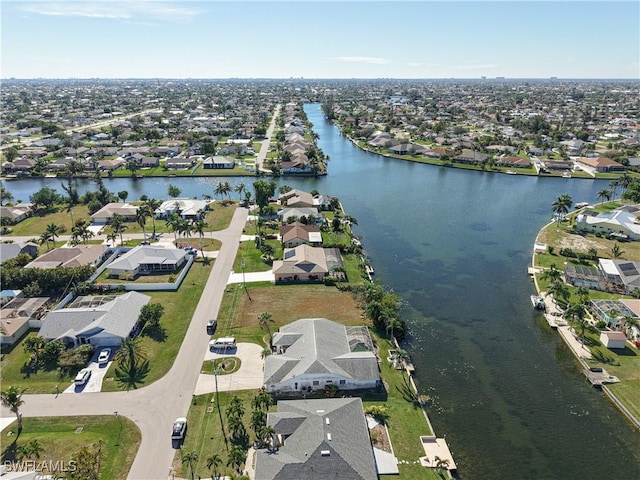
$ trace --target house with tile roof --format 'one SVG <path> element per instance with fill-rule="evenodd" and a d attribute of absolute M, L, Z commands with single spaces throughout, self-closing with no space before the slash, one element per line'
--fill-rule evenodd
<path fill-rule="evenodd" d="M 380 378 L 377 359 L 367 327 L 348 327 L 324 318 L 307 318 L 298 320 L 280 328 L 272 339 L 273 354 L 266 357 L 264 371 L 264 387 L 268 392 L 288 395 L 309 393 L 318 390 L 322 390 L 329 385 L 334 385 L 341 390 L 374 389 L 380 386 Z"/>
<path fill-rule="evenodd" d="M 255 480 L 324 480 L 329 479 L 352 480 L 378 480 L 375 460 L 361 399 L 357 397 L 351 398 L 278 401 L 276 412 L 267 414 L 267 425 L 275 430 L 270 448 L 256 450 L 254 454 L 255 470 Z"/>
<path fill-rule="evenodd" d="M 281 226 L 279 232 L 283 246 L 287 248 L 292 248 L 302 244 L 306 244 L 317 247 L 322 245 L 322 237 L 320 229 L 317 225 L 307 225 L 299 222 L 295 222 L 291 224 Z"/>
<path fill-rule="evenodd" d="M 333 271 L 337 267 L 342 267 L 342 258 L 338 249 L 314 247 L 305 244 L 301 244 L 293 248 L 285 248 L 282 260 L 274 260 L 272 269 L 275 277 L 276 283 L 282 282 L 301 281 L 321 281 Z"/>
<path fill-rule="evenodd" d="M 626 167 L 610 158 L 606 157 L 598 157 L 594 158 L 586 157 L 580 157 L 575 160 L 576 165 L 589 173 L 621 172 L 626 171 Z"/>
<path fill-rule="evenodd" d="M 171 214 L 176 213 L 183 219 L 196 220 L 202 217 L 208 208 L 209 203 L 208 201 L 186 198 L 173 198 L 175 199 L 165 200 L 155 212 L 155 218 L 165 219 L 169 218 Z"/>
<path fill-rule="evenodd" d="M 71 307 L 51 311 L 43 320 L 39 335 L 48 340 L 62 340 L 66 345 L 75 346 L 86 344 L 90 344 L 98 347 L 119 345 L 122 340 L 135 334 L 138 324 L 139 315 L 143 306 L 149 303 L 152 297 L 133 291 L 121 295 L 98 297 L 80 297 L 74 301 Z"/>

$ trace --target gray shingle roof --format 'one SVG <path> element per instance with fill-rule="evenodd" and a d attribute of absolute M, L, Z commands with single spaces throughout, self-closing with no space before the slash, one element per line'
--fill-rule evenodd
<path fill-rule="evenodd" d="M 64 336 L 73 337 L 80 335 L 88 337 L 103 332 L 107 334 L 123 338 L 127 337 L 137 322 L 140 311 L 143 306 L 149 303 L 151 297 L 131 291 L 97 307 L 81 308 L 67 308 L 51 311 L 44 319 L 39 335 L 48 339 L 57 339 Z"/>
<path fill-rule="evenodd" d="M 324 318 L 299 319 L 282 327 L 273 337 L 273 345 L 286 347 L 286 352 L 278 355 L 270 355 L 265 359 L 264 380 L 265 385 L 277 384 L 289 378 L 310 373 L 332 373 L 341 377 L 362 380 L 379 379 L 377 360 L 375 354 L 369 351 L 361 352 L 351 352 L 346 328 L 340 324 Z"/>
<path fill-rule="evenodd" d="M 364 480 L 374 480 L 378 478 L 367 426 L 364 416 L 361 398 L 342 398 L 292 401 L 279 401 L 277 412 L 268 414 L 268 422 L 284 440 L 284 444 L 275 452 L 264 450 L 257 450 L 256 457 L 255 480 L 314 480 L 319 479 Z"/>

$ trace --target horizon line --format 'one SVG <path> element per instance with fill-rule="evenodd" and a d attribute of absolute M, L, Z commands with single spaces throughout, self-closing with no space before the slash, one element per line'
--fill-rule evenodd
<path fill-rule="evenodd" d="M 522 77 L 497 76 L 465 77 L 305 77 L 303 76 L 295 77 L 197 77 L 86 77 L 1 77 L 0 81 L 17 80 L 619 80 L 640 81 L 640 77 L 562 77 L 558 76 Z"/>

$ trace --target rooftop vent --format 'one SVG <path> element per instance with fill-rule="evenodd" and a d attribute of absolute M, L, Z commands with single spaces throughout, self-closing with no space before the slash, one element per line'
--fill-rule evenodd
<path fill-rule="evenodd" d="M 330 456 L 330 450 L 322 450 L 321 452 L 321 456 L 326 457 Z"/>

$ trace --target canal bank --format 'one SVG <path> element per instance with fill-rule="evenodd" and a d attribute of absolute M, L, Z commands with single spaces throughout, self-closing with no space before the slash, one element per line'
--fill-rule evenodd
<path fill-rule="evenodd" d="M 543 297 L 546 306 L 544 315 L 562 315 L 562 311 L 558 306 L 552 295 L 542 291 L 538 281 L 537 275 L 542 273 L 543 269 L 536 265 L 536 255 L 543 252 L 542 247 L 547 247 L 547 245 L 540 241 L 541 235 L 544 231 L 557 223 L 555 221 L 551 221 L 541 229 L 536 238 L 532 254 L 530 271 L 538 296 Z M 579 364 L 586 373 L 591 367 L 586 361 L 593 358 L 589 348 L 578 337 L 573 327 L 565 324 L 557 326 L 556 330 L 567 346 L 572 352 Z M 615 406 L 636 428 L 640 429 L 640 420 L 634 416 L 630 409 L 608 388 L 606 384 L 598 386 Z"/>

